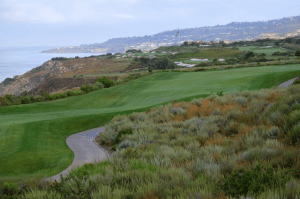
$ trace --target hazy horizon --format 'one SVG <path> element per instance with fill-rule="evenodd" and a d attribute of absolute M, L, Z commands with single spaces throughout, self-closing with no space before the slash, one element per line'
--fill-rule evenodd
<path fill-rule="evenodd" d="M 282 18 L 286 17 L 299 16 L 299 12 L 300 4 L 295 1 L 284 2 L 277 0 L 255 0 L 251 1 L 231 0 L 227 1 L 215 0 L 117 0 L 110 1 L 106 0 L 87 0 L 83 2 L 78 0 L 68 1 L 60 1 L 56 0 L 48 1 L 26 0 L 26 2 L 19 0 L 0 0 L 0 36 L 2 39 L 0 42 L 1 47 L 51 46 L 55 47 L 70 46 L 85 44 L 102 43 L 112 38 L 150 35 L 169 30 L 220 25 L 225 25 L 232 22 L 245 22 L 264 21 Z"/>

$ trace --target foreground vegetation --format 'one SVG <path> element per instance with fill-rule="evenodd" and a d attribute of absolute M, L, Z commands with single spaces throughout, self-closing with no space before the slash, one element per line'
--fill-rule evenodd
<path fill-rule="evenodd" d="M 300 85 L 297 84 L 289 88 L 275 89 L 265 89 L 258 91 L 247 91 L 224 94 L 220 92 L 206 98 L 195 99 L 189 102 L 172 103 L 154 108 L 146 112 L 137 112 L 129 115 L 115 116 L 106 126 L 106 130 L 96 141 L 103 145 L 113 146 L 117 149 L 108 160 L 99 163 L 89 164 L 74 170 L 60 182 L 52 183 L 36 183 L 31 187 L 23 185 L 22 192 L 13 184 L 2 184 L 5 195 L 14 195 L 18 198 L 106 198 L 110 199 L 127 198 L 230 198 L 259 198 L 263 199 L 296 198 L 300 196 L 300 125 Z"/>
<path fill-rule="evenodd" d="M 182 73 L 180 72 L 171 72 L 159 73 L 140 78 L 124 84 L 100 90 L 79 96 L 74 96 L 67 98 L 53 101 L 22 105 L 3 107 L 0 108 L 1 113 L 0 118 L 0 177 L 0 181 L 11 180 L 20 180 L 35 176 L 40 174 L 43 177 L 54 175 L 65 169 L 73 160 L 71 155 L 72 151 L 68 148 L 65 142 L 66 137 L 78 132 L 98 127 L 106 124 L 101 122 L 94 122 L 108 114 L 112 117 L 124 111 L 133 111 L 139 109 L 144 109 L 177 100 L 188 99 L 195 97 L 205 97 L 210 94 L 219 92 L 228 93 L 246 90 L 258 90 L 264 88 L 268 88 L 275 86 L 296 76 L 300 76 L 299 65 L 291 65 L 285 67 L 279 66 L 257 67 L 214 71 Z"/>

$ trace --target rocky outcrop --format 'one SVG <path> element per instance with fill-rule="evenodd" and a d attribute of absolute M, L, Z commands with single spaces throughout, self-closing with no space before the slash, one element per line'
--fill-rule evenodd
<path fill-rule="evenodd" d="M 69 89 L 73 86 L 75 87 L 79 87 L 84 84 L 90 84 L 95 81 L 96 76 L 98 75 L 119 72 L 127 68 L 129 64 L 127 60 L 114 60 L 102 58 L 88 57 L 84 58 L 79 58 L 56 60 L 51 60 L 46 62 L 42 65 L 31 70 L 22 75 L 18 76 L 14 76 L 13 78 L 8 78 L 1 83 L 0 84 L 0 96 L 7 94 L 19 95 L 25 90 L 29 93 L 38 94 L 39 89 L 43 90 L 50 92 L 55 92 L 59 90 L 65 89 Z M 52 87 L 47 84 L 52 81 L 54 83 Z M 86 75 L 87 76 L 91 76 L 94 78 L 82 78 Z M 74 79 L 71 77 L 77 77 Z M 56 79 L 55 81 L 52 79 Z"/>
<path fill-rule="evenodd" d="M 19 95 L 24 91 L 29 91 L 43 83 L 47 78 L 57 75 L 59 76 L 61 73 L 66 72 L 72 70 L 72 69 L 64 67 L 64 63 L 60 61 L 48 61 L 39 67 L 33 69 L 20 76 L 16 76 L 12 79 L 7 79 L 0 83 L 0 96 L 8 94 Z"/>

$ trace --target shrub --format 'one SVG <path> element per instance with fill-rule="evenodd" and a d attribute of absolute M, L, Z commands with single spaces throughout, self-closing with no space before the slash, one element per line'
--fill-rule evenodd
<path fill-rule="evenodd" d="M 244 146 L 247 150 L 253 148 L 257 146 L 261 146 L 262 145 L 264 141 L 261 135 L 260 135 L 255 131 L 253 131 L 251 135 L 246 137 L 243 144 Z"/>
<path fill-rule="evenodd" d="M 99 88 L 97 89 L 100 89 L 104 88 L 104 86 L 101 82 L 97 82 L 93 85 L 95 85 Z"/>
<path fill-rule="evenodd" d="M 203 99 L 201 98 L 197 99 L 195 99 L 191 101 L 191 103 L 197 105 L 197 106 L 201 106 L 202 104 Z"/>
<path fill-rule="evenodd" d="M 129 118 L 132 122 L 139 121 L 137 122 L 142 122 L 147 120 L 147 114 L 145 113 L 134 113 L 130 115 L 129 114 Z"/>
<path fill-rule="evenodd" d="M 87 93 L 93 91 L 93 89 L 91 85 L 84 85 L 80 87 L 81 91 L 83 91 Z"/>
<path fill-rule="evenodd" d="M 300 122 L 297 122 L 299 123 L 294 126 L 293 127 L 288 133 L 289 138 L 287 139 L 294 145 L 295 145 L 300 142 Z"/>
<path fill-rule="evenodd" d="M 115 139 L 115 143 L 113 144 L 118 144 L 120 141 L 122 136 L 124 135 L 128 135 L 133 133 L 133 130 L 130 128 L 126 129 L 124 129 L 120 130 Z"/>
<path fill-rule="evenodd" d="M 134 147 L 137 145 L 133 142 L 128 140 L 126 140 L 122 142 L 117 146 L 115 146 L 115 149 L 122 150 L 120 149 L 125 149 L 129 147 Z"/>
<path fill-rule="evenodd" d="M 73 91 L 75 95 L 82 95 L 83 94 L 81 90 L 77 90 Z"/>
<path fill-rule="evenodd" d="M 177 114 L 184 115 L 185 113 L 185 111 L 181 108 L 173 108 L 170 110 L 170 114 L 171 113 L 175 115 L 179 115 Z"/>
<path fill-rule="evenodd" d="M 227 115 L 227 119 L 230 120 L 236 119 L 240 117 L 243 113 L 237 108 L 239 107 L 231 107 L 228 112 Z"/>
<path fill-rule="evenodd" d="M 92 86 L 91 90 L 94 91 L 99 89 L 100 88 L 96 85 L 92 85 Z"/>
<path fill-rule="evenodd" d="M 76 94 L 72 91 L 67 91 L 66 94 L 68 96 L 74 96 Z"/>
<path fill-rule="evenodd" d="M 2 194 L 10 196 L 14 196 L 14 195 L 18 194 L 19 190 L 19 188 L 17 184 L 13 182 L 5 182 L 3 183 Z"/>
<path fill-rule="evenodd" d="M 233 121 L 229 123 L 225 128 L 225 130 L 224 135 L 227 136 L 234 136 L 239 133 L 240 129 L 240 123 Z"/>
<path fill-rule="evenodd" d="M 153 68 L 161 70 L 169 69 L 173 69 L 175 68 L 175 64 L 167 58 L 166 57 L 162 57 L 158 59 L 152 66 Z"/>
<path fill-rule="evenodd" d="M 21 98 L 21 104 L 28 104 L 30 101 L 30 97 L 28 96 Z"/>
<path fill-rule="evenodd" d="M 108 88 L 114 85 L 114 81 L 111 80 L 105 77 L 102 77 L 97 80 L 97 81 L 102 83 L 104 86 L 104 88 Z"/>
<path fill-rule="evenodd" d="M 271 188 L 275 189 L 284 186 L 286 182 L 290 181 L 290 176 L 286 173 L 283 175 L 276 175 L 272 168 L 266 168 L 259 164 L 255 167 L 245 171 L 241 170 L 234 170 L 232 174 L 227 174 L 224 178 L 220 184 L 220 188 L 226 193 L 234 197 L 248 194 L 248 193 L 256 195 L 260 194 L 266 190 L 266 188 Z"/>
<path fill-rule="evenodd" d="M 59 193 L 55 191 L 51 190 L 52 191 L 40 190 L 33 190 L 31 191 L 26 193 L 22 196 L 20 197 L 23 199 L 29 198 L 32 199 L 39 199 L 43 198 L 48 199 L 52 198 L 59 199 L 63 199 L 62 195 Z"/>
<path fill-rule="evenodd" d="M 195 171 L 200 173 L 204 173 L 205 174 L 214 180 L 219 180 L 221 173 L 221 166 L 219 164 L 215 163 L 212 161 L 205 161 L 201 159 L 197 159 L 195 166 Z"/>
<path fill-rule="evenodd" d="M 39 96 L 35 96 L 34 101 L 37 102 L 42 102 L 46 99 L 42 96 L 38 95 Z"/>
<path fill-rule="evenodd" d="M 276 127 L 273 127 L 267 131 L 266 135 L 270 138 L 275 139 L 279 138 L 280 133 L 280 129 L 279 128 L 275 126 Z"/>
<path fill-rule="evenodd" d="M 236 103 L 241 104 L 239 105 L 245 106 L 247 102 L 247 98 L 243 96 L 239 96 L 241 97 L 238 97 L 234 99 Z"/>
<path fill-rule="evenodd" d="M 300 56 L 300 50 L 299 50 L 295 52 L 295 56 Z"/>
<path fill-rule="evenodd" d="M 77 176 L 69 178 L 68 180 L 62 180 L 59 182 L 53 183 L 49 188 L 49 190 L 55 191 L 59 193 L 66 198 L 90 198 L 90 194 L 95 190 L 97 186 L 96 185 L 94 181 L 88 180 L 88 175 L 86 175 L 82 177 L 77 177 Z"/>

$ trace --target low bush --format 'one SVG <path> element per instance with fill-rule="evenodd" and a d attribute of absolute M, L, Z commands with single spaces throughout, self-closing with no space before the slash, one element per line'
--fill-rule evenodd
<path fill-rule="evenodd" d="M 248 194 L 258 195 L 265 191 L 268 188 L 276 189 L 284 186 L 286 182 L 290 181 L 290 175 L 287 173 L 279 175 L 276 175 L 273 169 L 269 167 L 267 168 L 259 164 L 257 166 L 248 170 L 242 171 L 244 170 L 234 170 L 231 174 L 225 175 L 225 176 L 220 185 L 221 189 L 226 193 L 234 197 L 244 195 L 244 196 Z"/>
<path fill-rule="evenodd" d="M 97 90 L 99 89 L 99 85 L 93 84 L 95 85 L 84 85 L 80 87 L 81 91 L 88 93 L 92 91 Z"/>
<path fill-rule="evenodd" d="M 11 196 L 17 195 L 19 191 L 19 188 L 17 184 L 13 182 L 4 182 L 2 188 L 3 186 L 2 190 L 2 194 L 4 195 Z"/>
<path fill-rule="evenodd" d="M 97 81 L 102 83 L 104 86 L 104 88 L 108 88 L 114 85 L 114 81 L 111 80 L 105 77 L 102 77 L 97 80 Z"/>
<path fill-rule="evenodd" d="M 279 128 L 275 126 L 276 127 L 273 127 L 267 131 L 266 135 L 270 138 L 273 139 L 278 139 L 280 135 L 280 129 Z"/>
<path fill-rule="evenodd" d="M 115 139 L 114 145 L 115 144 L 119 144 L 122 136 L 125 135 L 129 135 L 133 133 L 133 130 L 130 128 L 126 129 L 123 129 L 119 131 Z"/>
<path fill-rule="evenodd" d="M 295 125 L 294 125 L 292 129 L 288 132 L 288 137 L 289 135 L 288 140 L 289 140 L 291 144 L 295 145 L 299 143 L 300 143 L 300 122 L 299 122 Z"/>
<path fill-rule="evenodd" d="M 104 86 L 101 82 L 97 82 L 93 85 L 97 86 L 98 89 L 100 89 L 104 88 Z"/>

